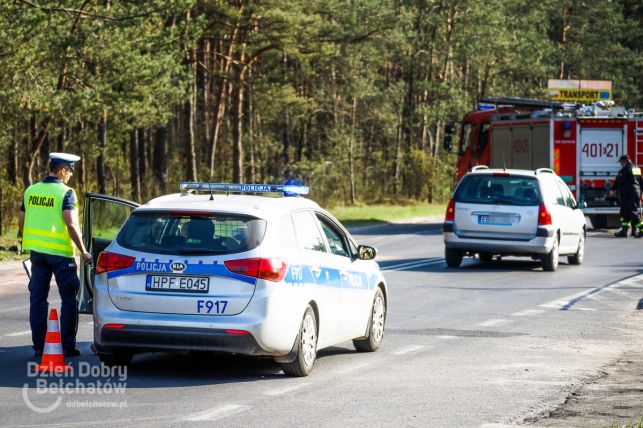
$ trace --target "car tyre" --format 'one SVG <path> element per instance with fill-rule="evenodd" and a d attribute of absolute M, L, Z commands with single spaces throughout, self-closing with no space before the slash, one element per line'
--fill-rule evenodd
<path fill-rule="evenodd" d="M 447 266 L 453 268 L 459 268 L 462 262 L 464 254 L 465 253 L 461 250 L 445 248 L 445 257 Z"/>
<path fill-rule="evenodd" d="M 558 265 L 559 259 L 559 239 L 557 235 L 556 235 L 553 247 L 551 251 L 542 258 L 543 270 L 546 271 L 552 272 L 556 270 Z"/>
<path fill-rule="evenodd" d="M 579 242 L 577 252 L 572 255 L 568 255 L 568 260 L 569 264 L 574 265 L 578 265 L 582 264 L 584 258 L 585 236 L 585 231 L 584 228 L 579 237 Z"/>
<path fill-rule="evenodd" d="M 355 339 L 352 341 L 356 350 L 360 352 L 374 352 L 378 350 L 383 340 L 386 315 L 386 302 L 381 288 L 378 288 L 374 298 L 368 325 L 368 335 L 363 339 Z"/>
<path fill-rule="evenodd" d="M 128 366 L 131 362 L 133 357 L 133 353 L 123 352 L 115 352 L 113 353 L 99 353 L 98 356 L 100 361 L 105 365 L 109 367 Z"/>
<path fill-rule="evenodd" d="M 303 377 L 309 375 L 313 369 L 316 358 L 317 338 L 317 322 L 314 312 L 309 305 L 304 314 L 298 337 L 296 356 L 292 362 L 286 363 L 282 363 L 282 368 L 285 374 L 290 376 Z"/>

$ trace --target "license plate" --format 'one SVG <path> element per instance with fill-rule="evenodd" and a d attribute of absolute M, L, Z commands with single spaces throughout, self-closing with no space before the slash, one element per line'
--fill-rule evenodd
<path fill-rule="evenodd" d="M 148 275 L 146 279 L 146 291 L 169 291 L 176 292 L 199 293 L 207 293 L 209 290 L 209 277 L 181 276 L 157 275 Z"/>
<path fill-rule="evenodd" d="M 478 224 L 495 225 L 501 225 L 508 226 L 512 224 L 511 216 L 507 215 L 479 215 L 478 220 Z"/>

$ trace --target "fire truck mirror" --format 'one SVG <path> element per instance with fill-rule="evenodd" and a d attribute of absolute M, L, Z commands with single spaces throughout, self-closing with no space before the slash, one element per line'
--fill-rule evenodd
<path fill-rule="evenodd" d="M 451 152 L 453 148 L 453 136 L 455 127 L 454 123 L 450 122 L 444 125 L 444 136 L 443 147 L 446 152 Z"/>

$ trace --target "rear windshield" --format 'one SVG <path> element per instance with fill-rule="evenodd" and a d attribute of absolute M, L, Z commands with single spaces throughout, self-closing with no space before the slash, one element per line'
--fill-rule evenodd
<path fill-rule="evenodd" d="M 541 197 L 538 182 L 535 178 L 510 176 L 492 175 L 472 174 L 464 177 L 461 183 L 458 187 L 454 196 L 454 202 L 488 204 L 501 204 L 527 206 L 533 206 L 541 204 Z"/>
<path fill-rule="evenodd" d="M 267 221 L 248 216 L 224 214 L 204 214 L 142 211 L 133 213 L 126 222 L 116 238 L 119 245 L 129 249 L 145 252 L 164 254 L 222 254 L 242 252 L 256 248 L 263 240 Z"/>

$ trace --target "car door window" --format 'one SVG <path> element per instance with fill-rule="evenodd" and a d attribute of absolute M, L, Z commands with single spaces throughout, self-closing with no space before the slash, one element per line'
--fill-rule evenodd
<path fill-rule="evenodd" d="M 575 209 L 576 205 L 576 202 L 567 185 L 561 182 L 556 183 L 558 184 L 560 190 L 563 195 L 565 201 L 565 205 L 571 209 Z"/>
<path fill-rule="evenodd" d="M 112 240 L 114 239 L 121 226 L 129 216 L 134 207 L 108 200 L 96 199 L 91 201 L 90 219 L 92 227 L 92 237 L 101 239 Z"/>
<path fill-rule="evenodd" d="M 554 180 L 549 179 L 544 182 L 547 188 L 547 200 L 552 204 L 562 206 L 566 206 L 565 199 L 562 193 L 560 188 Z"/>
<path fill-rule="evenodd" d="M 297 248 L 297 239 L 294 228 L 293 221 L 290 215 L 285 215 L 281 220 L 280 227 L 280 231 L 279 235 L 281 244 L 286 247 L 293 248 Z"/>
<path fill-rule="evenodd" d="M 317 216 L 320 222 L 325 235 L 328 241 L 331 253 L 337 255 L 342 256 L 349 257 L 349 253 L 348 249 L 346 245 L 346 240 L 342 233 L 337 230 L 332 225 L 328 220 L 318 215 Z"/>
<path fill-rule="evenodd" d="M 298 247 L 303 249 L 326 252 L 326 248 L 320 231 L 316 219 L 310 211 L 301 211 L 293 214 L 292 217 L 296 233 L 297 243 Z"/>

